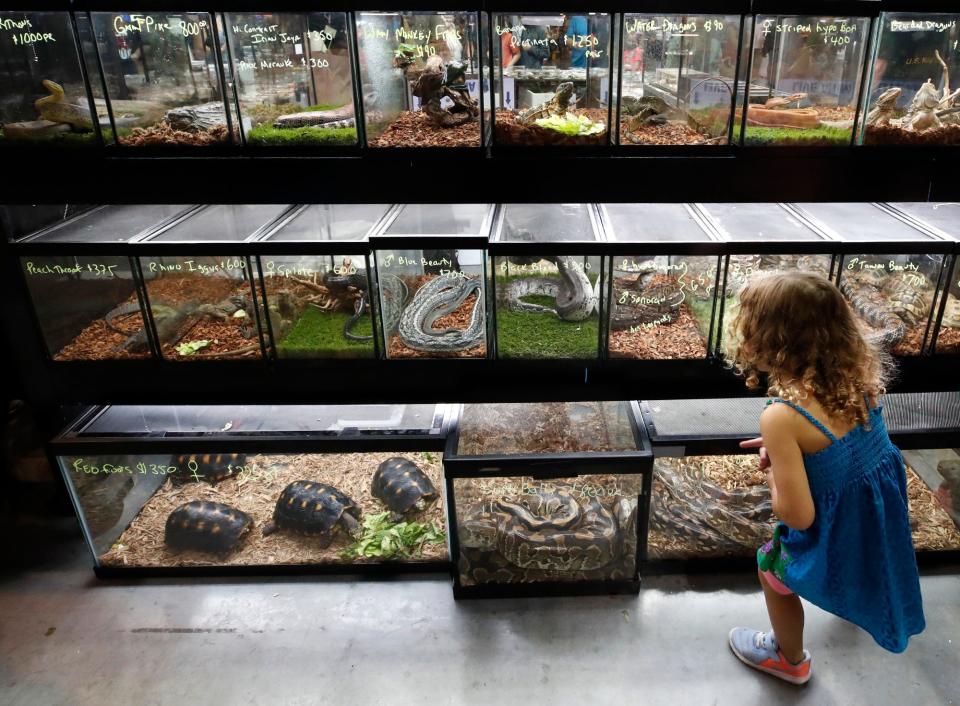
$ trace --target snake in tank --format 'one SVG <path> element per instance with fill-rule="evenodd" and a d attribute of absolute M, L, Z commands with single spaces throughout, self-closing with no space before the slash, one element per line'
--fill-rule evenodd
<path fill-rule="evenodd" d="M 596 497 L 578 498 L 565 487 L 522 495 L 516 500 L 501 499 L 481 503 L 468 509 L 458 524 L 458 536 L 462 555 L 459 569 L 474 582 L 528 582 L 547 579 L 572 580 L 599 578 L 627 577 L 621 569 L 632 563 L 636 545 L 636 499 L 621 498 L 608 505 Z"/>
<path fill-rule="evenodd" d="M 902 277 L 889 275 L 879 270 L 874 269 L 852 274 L 846 274 L 841 278 L 840 289 L 856 314 L 871 326 L 880 331 L 873 337 L 883 347 L 895 346 L 907 333 L 908 327 L 916 326 L 928 315 L 929 307 L 925 290 L 930 286 L 926 279 L 917 275 L 911 283 Z"/>
<path fill-rule="evenodd" d="M 425 352 L 445 352 L 471 349 L 483 343 L 485 331 L 485 319 L 480 280 L 476 278 L 468 278 L 457 276 L 438 276 L 428 281 L 418 289 L 409 305 L 404 310 L 399 321 L 398 334 L 406 347 Z M 463 329 L 450 327 L 440 330 L 433 328 L 437 320 L 457 310 L 473 294 L 476 299 L 472 308 L 468 325 Z"/>
<path fill-rule="evenodd" d="M 506 307 L 512 311 L 532 313 L 547 313 L 554 314 L 564 321 L 577 322 L 587 320 L 597 307 L 599 296 L 598 292 L 599 280 L 596 288 L 583 270 L 572 258 L 564 256 L 547 256 L 545 257 L 510 257 L 508 261 L 521 267 L 543 260 L 554 263 L 557 268 L 559 278 L 538 276 L 513 279 L 509 280 L 502 294 Z M 534 296 L 544 296 L 554 299 L 556 306 L 550 307 L 523 301 L 524 297 Z"/>

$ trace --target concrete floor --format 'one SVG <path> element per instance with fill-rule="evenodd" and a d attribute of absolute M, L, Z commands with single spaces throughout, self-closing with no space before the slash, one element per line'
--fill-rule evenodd
<path fill-rule="evenodd" d="M 765 626 L 762 599 L 751 577 L 742 576 L 648 578 L 639 596 L 454 602 L 446 579 L 371 581 L 296 579 L 107 582 L 96 580 L 72 522 L 63 521 L 58 531 L 25 526 L 10 534 L 0 582 L 0 704 L 327 704 L 551 704 L 817 704 L 960 704 L 960 575 L 925 575 L 923 585 L 928 628 L 902 656 L 885 653 L 865 633 L 816 609 L 808 610 L 808 646 L 814 654 L 814 677 L 806 687 L 795 688 L 744 668 L 728 651 L 725 635 L 731 625 Z"/>

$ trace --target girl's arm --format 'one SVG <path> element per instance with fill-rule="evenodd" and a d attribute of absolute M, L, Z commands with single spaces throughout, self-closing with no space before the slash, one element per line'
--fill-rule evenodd
<path fill-rule="evenodd" d="M 774 404 L 768 407 L 760 416 L 760 430 L 772 469 L 773 479 L 771 486 L 772 509 L 779 519 L 792 529 L 805 530 L 811 526 L 815 518 L 815 509 L 803 463 L 803 456 L 794 433 L 795 413 L 785 405 Z"/>

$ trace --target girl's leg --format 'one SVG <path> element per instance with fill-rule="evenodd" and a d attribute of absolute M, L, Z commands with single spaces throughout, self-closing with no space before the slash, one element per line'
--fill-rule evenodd
<path fill-rule="evenodd" d="M 770 621 L 781 651 L 786 659 L 794 663 L 804 660 L 803 641 L 804 614 L 800 598 L 795 594 L 784 595 L 777 592 L 770 586 L 762 574 L 758 570 L 758 575 L 763 589 Z"/>

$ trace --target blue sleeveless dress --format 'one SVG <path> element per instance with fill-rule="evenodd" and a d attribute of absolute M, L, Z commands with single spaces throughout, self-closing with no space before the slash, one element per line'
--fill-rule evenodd
<path fill-rule="evenodd" d="M 869 410 L 869 425 L 859 425 L 839 439 L 807 410 L 786 400 L 778 399 L 772 401 L 787 404 L 808 419 L 833 443 L 819 452 L 804 455 L 804 463 L 815 508 L 815 521 L 803 532 L 778 524 L 773 539 L 757 552 L 761 570 L 770 571 L 789 589 L 815 605 L 867 630 L 884 649 L 902 653 L 910 636 L 920 633 L 925 626 L 918 574 L 908 515 L 905 464 L 899 451 L 890 441 L 880 407 Z"/>

